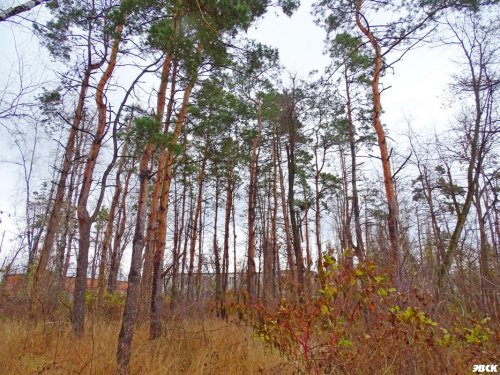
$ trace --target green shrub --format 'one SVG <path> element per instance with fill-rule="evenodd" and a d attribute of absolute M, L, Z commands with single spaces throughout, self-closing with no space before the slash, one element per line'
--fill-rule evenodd
<path fill-rule="evenodd" d="M 474 319 L 453 315 L 448 322 L 437 322 L 432 317 L 426 306 L 408 306 L 408 295 L 399 292 L 388 283 L 386 275 L 372 263 L 360 263 L 355 266 L 338 263 L 326 254 L 320 279 L 321 286 L 318 295 L 314 297 L 291 300 L 282 299 L 277 309 L 270 309 L 258 304 L 253 308 L 247 308 L 246 312 L 255 328 L 257 336 L 295 363 L 299 372 L 322 374 L 350 373 L 361 374 L 406 374 L 461 373 L 470 372 L 474 363 L 488 363 L 498 358 L 498 343 L 492 342 L 494 328 L 488 318 L 476 323 Z M 474 328 L 467 328 L 472 321 Z"/>

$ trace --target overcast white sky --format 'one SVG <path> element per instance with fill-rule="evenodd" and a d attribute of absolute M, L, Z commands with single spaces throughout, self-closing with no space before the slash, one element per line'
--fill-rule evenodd
<path fill-rule="evenodd" d="M 450 49 L 421 47 L 408 53 L 403 60 L 396 64 L 394 74 L 388 74 L 382 80 L 384 87 L 392 87 L 383 93 L 383 120 L 396 140 L 403 141 L 396 135 L 405 133 L 407 128 L 406 119 L 411 120 L 413 128 L 419 131 L 431 132 L 434 127 L 439 131 L 446 127 L 451 114 L 445 101 L 447 86 L 450 81 L 450 73 L 457 68 L 450 60 Z M 300 78 L 306 78 L 311 69 L 322 71 L 329 61 L 327 57 L 323 55 L 325 32 L 313 22 L 310 0 L 303 0 L 300 9 L 290 18 L 276 11 L 270 11 L 264 19 L 257 22 L 249 32 L 249 36 L 279 49 L 282 63 L 290 73 L 295 74 Z M 16 59 L 16 48 L 25 59 L 25 63 L 34 78 L 41 78 L 48 73 L 48 61 L 32 38 L 30 30 L 26 29 L 22 33 L 17 26 L 12 33 L 13 26 L 8 23 L 0 23 L 0 88 L 5 87 L 6 77 Z M 1 138 L 6 134 L 0 128 L 0 210 L 8 213 L 23 212 L 19 205 L 22 200 L 19 188 L 21 184 L 21 167 L 4 161 L 16 159 L 17 151 L 10 148 L 12 142 Z M 0 215 L 0 241 L 4 230 L 7 233 L 0 259 L 0 264 L 8 249 L 10 234 L 15 228 L 11 219 L 5 213 Z M 48 168 L 42 164 L 37 168 Z"/>

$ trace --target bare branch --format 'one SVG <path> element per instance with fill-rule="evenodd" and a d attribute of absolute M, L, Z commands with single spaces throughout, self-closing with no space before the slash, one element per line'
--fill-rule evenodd
<path fill-rule="evenodd" d="M 8 8 L 4 10 L 0 10 L 0 22 L 6 21 L 6 20 L 10 18 L 21 14 L 22 13 L 29 11 L 34 8 L 42 4 L 47 2 L 49 0 L 32 0 L 25 3 L 12 7 Z"/>

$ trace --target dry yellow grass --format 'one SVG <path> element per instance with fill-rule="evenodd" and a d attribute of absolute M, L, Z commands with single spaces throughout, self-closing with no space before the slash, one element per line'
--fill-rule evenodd
<path fill-rule="evenodd" d="M 168 322 L 164 337 L 153 343 L 149 342 L 147 327 L 138 328 L 132 350 L 131 374 L 285 374 L 290 374 L 294 371 L 278 354 L 267 349 L 263 343 L 254 338 L 251 329 L 232 323 L 226 323 L 219 320 L 212 319 L 203 321 Z M 12 375 L 21 374 L 114 374 L 116 367 L 115 356 L 119 322 L 88 322 L 86 337 L 82 341 L 73 340 L 69 323 L 49 323 L 33 325 L 29 323 L 11 320 L 0 320 L 0 374 Z"/>

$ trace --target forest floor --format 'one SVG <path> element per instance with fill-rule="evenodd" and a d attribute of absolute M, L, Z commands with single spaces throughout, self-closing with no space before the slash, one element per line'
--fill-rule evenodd
<path fill-rule="evenodd" d="M 250 328 L 236 322 L 225 322 L 219 319 L 193 320 L 168 323 L 163 337 L 153 343 L 148 340 L 148 327 L 139 327 L 136 332 L 132 349 L 131 374 L 289 374 L 294 373 L 291 365 L 277 353 L 271 350 L 259 339 L 255 336 Z M 88 322 L 85 338 L 79 341 L 74 339 L 68 322 L 61 323 L 55 322 L 35 323 L 2 319 L 0 323 L 0 374 L 16 375 L 39 374 L 101 374 L 106 375 L 116 373 L 116 347 L 120 325 L 119 321 Z"/>

